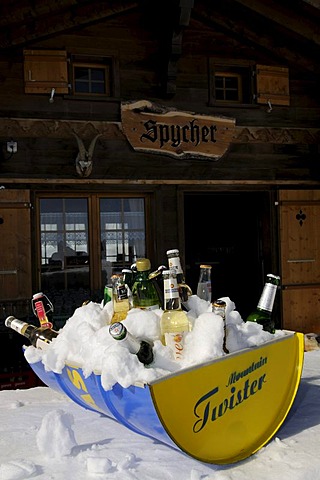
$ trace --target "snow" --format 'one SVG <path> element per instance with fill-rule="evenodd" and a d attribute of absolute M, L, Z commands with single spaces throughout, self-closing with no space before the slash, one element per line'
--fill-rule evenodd
<path fill-rule="evenodd" d="M 47 387 L 39 387 L 23 390 L 5 390 L 0 392 L 0 480 L 23 480 L 31 478 L 42 480 L 92 480 L 96 479 L 131 480 L 291 480 L 320 480 L 320 408 L 319 399 L 320 377 L 319 368 L 320 350 L 306 352 L 302 377 L 295 401 L 285 421 L 272 440 L 255 454 L 243 461 L 228 465 L 213 465 L 200 462 L 179 451 L 157 441 L 131 431 L 113 419 L 80 407 L 66 396 Z M 92 302 L 76 310 L 44 354 L 30 345 L 24 353 L 30 363 L 42 360 L 47 370 L 61 371 L 65 362 L 77 362 L 84 366 L 87 376 L 93 371 L 100 370 L 102 374 L 103 387 L 108 390 L 117 381 L 125 388 L 138 380 L 147 382 L 173 371 L 223 355 L 222 347 L 223 325 L 219 317 L 212 314 L 207 303 L 194 296 L 189 300 L 189 319 L 194 328 L 187 335 L 184 360 L 180 362 L 174 361 L 168 348 L 163 346 L 159 340 L 159 318 L 161 311 L 146 312 L 133 309 L 124 322 L 130 332 L 140 338 L 146 338 L 154 343 L 155 361 L 149 368 L 144 367 L 135 356 L 109 335 L 108 326 L 112 312 L 108 304 L 104 307 Z M 274 337 L 253 323 L 244 323 L 232 300 L 227 297 L 227 347 L 231 352 L 246 347 L 260 344 Z M 285 335 L 283 331 L 277 331 L 275 336 Z"/>

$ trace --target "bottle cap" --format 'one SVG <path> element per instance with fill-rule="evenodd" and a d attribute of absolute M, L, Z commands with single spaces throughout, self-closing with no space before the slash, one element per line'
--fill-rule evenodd
<path fill-rule="evenodd" d="M 112 324 L 111 324 L 109 328 L 109 332 L 112 337 L 117 340 L 121 340 L 125 338 L 126 334 L 126 327 L 120 322 L 116 322 Z"/>
<path fill-rule="evenodd" d="M 280 276 L 278 276 L 270 273 L 265 276 L 272 278 L 279 280 L 280 280 Z"/>
<path fill-rule="evenodd" d="M 148 278 L 151 280 L 161 276 L 164 270 L 167 270 L 167 267 L 163 265 L 160 265 L 157 269 L 149 274 Z"/>
<path fill-rule="evenodd" d="M 10 316 L 6 318 L 5 322 L 5 326 L 10 327 L 12 322 L 15 318 L 14 316 Z"/>
<path fill-rule="evenodd" d="M 41 292 L 34 294 L 32 298 L 35 299 L 39 298 L 43 296 L 43 293 Z"/>
<path fill-rule="evenodd" d="M 136 267 L 138 271 L 145 271 L 150 270 L 151 266 L 150 260 L 146 258 L 138 258 L 136 261 Z"/>
<path fill-rule="evenodd" d="M 177 249 L 170 249 L 172 250 L 168 250 L 166 253 L 167 255 L 174 254 L 179 255 L 179 250 Z"/>

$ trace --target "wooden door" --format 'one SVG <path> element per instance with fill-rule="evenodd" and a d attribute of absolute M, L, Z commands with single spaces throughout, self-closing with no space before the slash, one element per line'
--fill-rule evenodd
<path fill-rule="evenodd" d="M 0 304 L 2 312 L 5 316 L 13 314 L 19 316 L 27 313 L 28 308 L 32 294 L 31 255 L 31 238 L 30 215 L 30 193 L 26 190 L 14 190 L 0 189 L 0 246 L 1 250 L 0 261 Z"/>
<path fill-rule="evenodd" d="M 320 333 L 320 215 L 320 190 L 283 190 L 279 192 L 280 208 L 280 238 L 281 260 L 282 294 L 282 310 L 283 328 L 306 333 L 312 332 Z"/>

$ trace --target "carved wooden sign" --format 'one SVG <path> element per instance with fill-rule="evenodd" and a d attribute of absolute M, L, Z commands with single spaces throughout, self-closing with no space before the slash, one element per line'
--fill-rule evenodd
<path fill-rule="evenodd" d="M 205 157 L 216 161 L 225 154 L 235 136 L 235 119 L 211 116 L 180 111 L 156 105 L 146 100 L 142 100 L 131 103 L 122 103 L 121 110 L 123 131 L 132 147 L 137 151 L 160 153 L 182 158 L 187 156 L 198 157 Z"/>

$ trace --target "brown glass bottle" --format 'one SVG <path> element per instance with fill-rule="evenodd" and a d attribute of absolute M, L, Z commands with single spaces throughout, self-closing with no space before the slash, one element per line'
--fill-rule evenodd
<path fill-rule="evenodd" d="M 57 337 L 59 333 L 56 331 L 48 327 L 37 327 L 33 325 L 27 323 L 12 316 L 6 317 L 5 324 L 6 326 L 14 330 L 28 339 L 33 346 L 39 349 L 44 350 L 49 346 L 53 339 Z"/>

